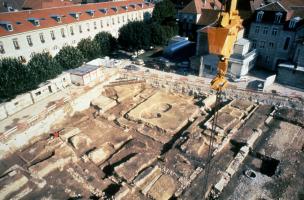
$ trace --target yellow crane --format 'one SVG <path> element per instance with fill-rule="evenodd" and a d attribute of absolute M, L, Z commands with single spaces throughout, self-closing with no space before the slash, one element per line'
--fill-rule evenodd
<path fill-rule="evenodd" d="M 211 88 L 217 91 L 216 99 L 213 118 L 211 135 L 209 143 L 208 156 L 205 168 L 205 181 L 203 187 L 203 194 L 205 199 L 208 192 L 208 179 L 211 168 L 211 162 L 213 150 L 213 139 L 217 123 L 218 113 L 218 108 L 221 103 L 221 94 L 223 90 L 227 87 L 228 82 L 225 77 L 227 72 L 228 66 L 228 61 L 232 53 L 234 44 L 237 41 L 239 32 L 243 29 L 242 20 L 237 9 L 236 8 L 237 4 L 237 0 L 224 0 L 223 7 L 224 5 L 223 11 L 219 14 L 216 25 L 213 27 L 207 27 L 205 31 L 207 33 L 208 49 L 209 53 L 213 54 L 218 55 L 220 59 L 217 68 L 217 74 L 215 78 L 211 81 Z"/>
<path fill-rule="evenodd" d="M 228 1 L 227 0 L 223 3 L 224 11 L 219 14 L 217 26 L 213 27 L 207 27 L 208 49 L 209 53 L 218 55 L 220 58 L 217 69 L 217 74 L 215 78 L 211 82 L 211 86 L 213 90 L 219 91 L 223 90 L 227 85 L 227 81 L 225 77 L 227 72 L 228 64 L 228 60 L 232 54 L 233 46 L 237 39 L 239 31 L 243 29 L 242 24 L 242 20 L 237 9 L 236 8 L 237 4 L 237 0 L 232 0 Z"/>

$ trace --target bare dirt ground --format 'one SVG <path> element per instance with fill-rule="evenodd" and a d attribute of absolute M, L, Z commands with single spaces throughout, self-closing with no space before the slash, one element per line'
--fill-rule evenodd
<path fill-rule="evenodd" d="M 116 83 L 108 86 L 102 95 L 111 99 L 110 103 L 117 102 L 102 113 L 94 106 L 82 112 L 76 113 L 52 127 L 54 131 L 64 129 L 57 137 L 52 137 L 47 133 L 0 162 L 0 199 L 142 199 L 166 200 L 171 199 L 202 199 L 207 192 L 206 188 L 212 188 L 221 178 L 227 168 L 236 157 L 242 147 L 250 142 L 250 138 L 259 128 L 263 133 L 250 151 L 249 155 L 226 187 L 220 197 L 224 199 L 235 199 L 239 195 L 246 198 L 251 195 L 262 194 L 254 197 L 275 199 L 279 197 L 283 199 L 297 199 L 297 195 L 301 195 L 300 187 L 303 183 L 304 177 L 301 173 L 303 164 L 303 127 L 299 125 L 301 115 L 297 113 L 293 115 L 291 110 L 284 110 L 288 115 L 279 115 L 279 110 L 274 120 L 266 125 L 265 121 L 273 110 L 271 106 L 267 107 L 246 101 L 238 100 L 230 100 L 220 108 L 221 117 L 218 122 L 216 132 L 212 132 L 210 128 L 214 116 L 212 110 L 205 110 L 197 105 L 196 99 L 183 94 L 169 93 L 164 90 L 154 88 L 143 83 L 125 84 Z M 243 175 L 248 166 L 256 172 L 256 178 L 253 182 Z M 210 166 L 211 170 L 207 172 L 209 144 L 212 140 L 213 145 L 211 149 L 212 154 Z M 270 176 L 269 171 L 279 171 L 283 171 Z M 280 160 L 279 164 L 273 164 L 275 160 Z M 282 179 L 284 184 L 279 185 Z"/>

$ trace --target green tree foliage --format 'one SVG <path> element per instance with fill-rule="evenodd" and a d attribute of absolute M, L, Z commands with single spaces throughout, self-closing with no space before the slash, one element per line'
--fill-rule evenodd
<path fill-rule="evenodd" d="M 77 47 L 82 53 L 85 59 L 85 60 L 89 61 L 94 59 L 98 57 L 101 53 L 101 48 L 99 44 L 94 39 L 93 41 L 89 38 L 84 38 L 86 39 L 82 39 L 78 44 Z"/>
<path fill-rule="evenodd" d="M 166 42 L 168 38 L 167 39 L 167 34 L 165 29 L 160 24 L 156 23 L 152 23 L 150 26 L 151 42 L 154 45 L 165 45 Z"/>
<path fill-rule="evenodd" d="M 27 67 L 29 71 L 30 79 L 30 83 L 29 87 L 32 88 L 36 87 L 39 84 L 49 79 L 55 78 L 56 76 L 62 72 L 62 69 L 59 63 L 54 59 L 52 57 L 49 53 L 38 53 L 33 56 L 27 65 Z"/>
<path fill-rule="evenodd" d="M 63 47 L 55 57 L 55 58 L 64 70 L 70 69 L 78 67 L 82 65 L 84 61 L 84 57 L 80 50 L 74 47 L 70 46 L 66 46 L 64 47 Z"/>
<path fill-rule="evenodd" d="M 116 40 L 110 33 L 106 32 L 103 31 L 95 35 L 93 42 L 94 41 L 99 44 L 100 48 L 100 56 L 106 56 L 110 54 L 110 53 L 114 51 L 117 46 L 117 42 Z"/>
<path fill-rule="evenodd" d="M 156 22 L 162 25 L 170 25 L 175 24 L 176 17 L 177 13 L 177 9 L 176 11 L 175 6 L 170 0 L 164 0 L 157 3 L 156 2 L 152 15 L 152 21 Z"/>
<path fill-rule="evenodd" d="M 146 23 L 139 21 L 135 21 L 127 24 L 120 28 L 118 41 L 121 46 L 125 49 L 130 50 L 128 49 L 137 51 L 146 47 L 150 46 L 150 28 Z"/>
<path fill-rule="evenodd" d="M 13 97 L 18 94 L 24 92 L 27 88 L 28 82 L 31 81 L 28 75 L 29 74 L 29 70 L 27 69 L 26 65 L 22 64 L 22 62 L 17 59 L 13 58 L 4 58 L 0 60 L 0 75 L 1 73 L 0 80 L 0 98 L 3 99 Z"/>

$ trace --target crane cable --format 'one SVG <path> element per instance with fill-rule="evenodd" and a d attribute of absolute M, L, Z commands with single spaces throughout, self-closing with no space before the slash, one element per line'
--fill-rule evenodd
<path fill-rule="evenodd" d="M 221 103 L 221 96 L 222 92 L 220 89 L 216 94 L 216 99 L 213 114 L 214 112 L 214 115 L 212 123 L 212 128 L 209 140 L 208 154 L 206 162 L 205 171 L 205 177 L 203 187 L 203 196 L 208 191 L 207 186 L 208 188 L 208 180 L 211 168 L 211 161 L 212 157 L 214 140 L 216 125 L 217 125 L 218 113 L 219 107 Z"/>
<path fill-rule="evenodd" d="M 208 181 L 211 168 L 211 162 L 213 151 L 214 138 L 215 134 L 218 116 L 219 105 L 221 105 L 221 101 L 222 89 L 221 89 L 216 92 L 216 99 L 213 114 L 214 115 L 212 124 L 212 128 L 209 140 L 208 154 L 205 167 L 205 177 L 203 185 L 203 198 L 205 198 L 205 194 L 208 190 Z M 223 11 L 224 5 L 225 3 L 225 10 L 227 5 L 227 0 L 224 0 L 224 2 L 221 2 L 220 16 Z M 217 23 L 220 19 L 221 18 L 217 18 L 216 21 L 215 21 L 207 26 L 208 27 L 212 26 Z"/>

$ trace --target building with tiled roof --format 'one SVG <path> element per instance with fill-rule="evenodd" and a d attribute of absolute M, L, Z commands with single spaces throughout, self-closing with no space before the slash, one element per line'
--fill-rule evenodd
<path fill-rule="evenodd" d="M 210 24 L 216 20 L 220 11 L 221 5 L 220 1 L 216 0 L 215 1 L 211 0 L 192 0 L 191 2 L 178 12 L 178 16 L 180 28 L 180 33 L 181 35 L 189 37 L 190 40 L 196 40 L 196 31 L 201 28 Z"/>
<path fill-rule="evenodd" d="M 81 39 L 89 37 L 93 38 L 98 32 L 105 31 L 111 33 L 114 37 L 118 37 L 118 29 L 129 21 L 140 20 L 151 16 L 154 5 L 140 0 L 130 0 L 128 1 L 106 2 L 102 3 L 79 5 L 81 4 L 63 7 L 23 11 L 17 12 L 0 13 L 0 58 L 7 57 L 18 57 L 28 61 L 33 53 L 45 51 L 50 52 L 53 56 L 60 50 L 62 46 L 69 45 L 76 46 Z"/>
<path fill-rule="evenodd" d="M 253 42 L 253 47 L 257 49 L 258 54 L 257 65 L 266 69 L 275 71 L 280 62 L 292 61 L 295 54 L 296 48 L 298 45 L 297 41 L 304 36 L 304 0 L 281 0 L 260 7 L 256 10 L 253 17 L 254 21 L 251 23 L 248 38 Z"/>

